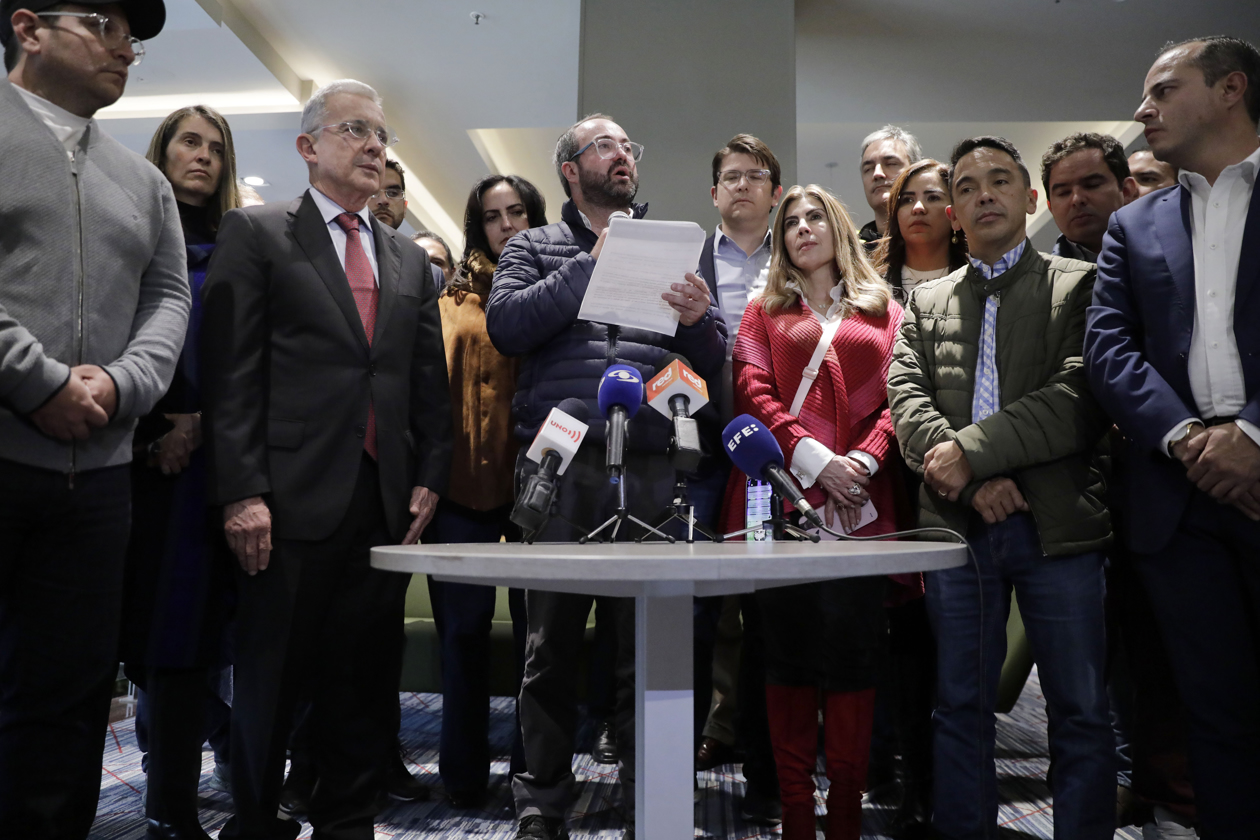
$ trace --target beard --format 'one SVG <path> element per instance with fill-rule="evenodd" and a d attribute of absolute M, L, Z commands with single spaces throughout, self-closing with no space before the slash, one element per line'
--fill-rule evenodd
<path fill-rule="evenodd" d="M 579 182 L 584 199 L 593 206 L 617 209 L 627 207 L 637 194 L 638 180 L 637 171 L 631 172 L 630 180 L 624 184 L 615 183 L 612 179 L 610 172 L 600 173 L 587 170 L 579 164 Z"/>

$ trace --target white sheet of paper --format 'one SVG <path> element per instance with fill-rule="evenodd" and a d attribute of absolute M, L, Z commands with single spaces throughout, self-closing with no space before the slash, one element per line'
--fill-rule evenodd
<path fill-rule="evenodd" d="M 872 502 L 868 499 L 863 506 L 860 511 L 859 521 L 857 527 L 853 530 L 857 530 L 878 519 L 878 514 Z M 809 528 L 808 532 L 819 536 L 823 540 L 837 540 L 838 538 L 828 533 L 817 528 Z M 847 529 L 840 525 L 840 529 L 844 534 L 852 533 L 852 530 Z M 826 515 L 821 510 L 820 515 Z M 837 515 L 837 526 L 839 524 Z"/>
<path fill-rule="evenodd" d="M 705 237 L 704 230 L 696 223 L 624 219 L 618 217 L 612 221 L 579 313 L 580 319 L 651 331 L 671 336 L 676 333 L 680 315 L 661 296 L 673 283 L 682 282 L 686 272 L 696 272 Z"/>

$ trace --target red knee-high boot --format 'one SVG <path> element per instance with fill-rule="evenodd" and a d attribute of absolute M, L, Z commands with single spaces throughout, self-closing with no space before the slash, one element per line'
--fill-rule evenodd
<path fill-rule="evenodd" d="M 784 686 L 767 684 L 766 688 L 767 712 L 772 748 L 778 774 L 783 812 L 782 825 L 782 840 L 815 840 L 814 785 L 813 774 L 816 766 L 817 742 L 818 689 L 813 686 Z"/>
<path fill-rule="evenodd" d="M 826 840 L 859 840 L 862 826 L 861 797 L 867 774 L 874 710 L 875 689 L 855 692 L 826 692 L 824 696 L 825 754 L 827 774 L 830 782 L 827 798 L 825 833 Z"/>

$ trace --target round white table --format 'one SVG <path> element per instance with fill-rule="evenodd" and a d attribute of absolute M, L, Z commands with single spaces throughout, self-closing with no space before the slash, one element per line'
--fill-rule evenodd
<path fill-rule="evenodd" d="M 960 544 L 933 542 L 733 542 L 720 543 L 514 544 L 440 544 L 374 547 L 371 564 L 385 570 L 433 575 L 437 580 L 586 594 L 636 598 L 636 836 L 642 840 L 675 840 L 693 835 L 693 596 L 723 595 L 846 577 L 926 571 L 956 567 L 967 563 L 966 548 Z"/>

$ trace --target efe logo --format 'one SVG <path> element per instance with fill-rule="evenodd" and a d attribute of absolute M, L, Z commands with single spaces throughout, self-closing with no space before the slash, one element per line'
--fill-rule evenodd
<path fill-rule="evenodd" d="M 760 429 L 756 424 L 749 424 L 741 429 L 733 435 L 727 444 L 727 449 L 733 452 L 737 448 L 738 444 L 741 440 L 750 436 Z"/>

